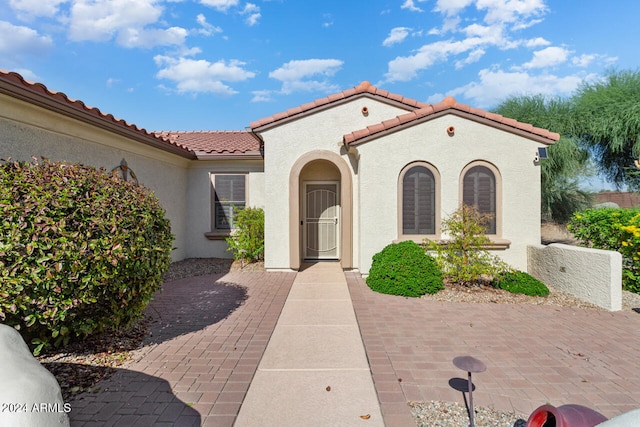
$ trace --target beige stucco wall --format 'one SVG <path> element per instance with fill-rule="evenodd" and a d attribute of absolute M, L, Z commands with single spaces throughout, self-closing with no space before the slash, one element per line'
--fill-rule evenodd
<path fill-rule="evenodd" d="M 534 156 L 540 144 L 516 135 L 454 115 L 446 115 L 359 145 L 359 178 L 360 216 L 359 220 L 360 250 L 360 272 L 367 273 L 371 265 L 372 256 L 398 237 L 398 178 L 401 171 L 408 163 L 415 161 L 429 162 L 439 170 L 441 181 L 441 218 L 445 219 L 460 206 L 459 185 L 460 173 L 467 164 L 476 160 L 484 160 L 493 164 L 500 171 L 502 186 L 502 238 L 511 240 L 509 249 L 493 251 L 514 267 L 527 271 L 527 245 L 540 243 L 540 167 L 534 163 Z M 449 126 L 455 126 L 455 135 L 451 138 L 446 131 Z"/>
<path fill-rule="evenodd" d="M 566 292 L 611 311 L 618 311 L 622 309 L 622 256 L 619 252 L 557 244 L 546 245 L 529 245 L 529 273 L 544 283 L 558 290 Z"/>
<path fill-rule="evenodd" d="M 286 269 L 290 268 L 289 247 L 290 232 L 289 199 L 290 195 L 289 178 L 293 165 L 305 154 L 315 151 L 328 151 L 340 155 L 347 165 L 353 181 L 353 213 L 354 221 L 358 216 L 358 176 L 348 155 L 341 153 L 341 142 L 344 134 L 378 123 L 390 117 L 394 117 L 407 111 L 397 107 L 367 98 L 361 98 L 304 117 L 261 132 L 265 144 L 265 161 L 264 165 L 265 177 L 265 266 L 269 269 Z M 356 268 L 359 257 L 357 245 L 353 246 L 352 264 Z M 358 242 L 358 228 L 353 226 L 353 241 Z M 369 115 L 364 116 L 361 110 L 366 105 Z"/>
<path fill-rule="evenodd" d="M 172 258 L 177 261 L 187 256 L 186 213 L 188 174 L 189 160 L 148 146 L 85 123 L 0 94 L 0 158 L 30 161 L 32 156 L 81 163 L 110 170 L 119 165 L 123 157 L 135 173 L 140 183 L 154 191 L 164 207 L 170 220 L 175 238 Z"/>
<path fill-rule="evenodd" d="M 248 207 L 265 207 L 265 198 L 264 169 L 262 160 L 217 160 L 215 161 L 202 161 L 194 162 L 189 172 L 187 203 L 189 207 L 187 214 L 187 241 L 189 242 L 187 256 L 191 258 L 232 258 L 233 254 L 227 250 L 227 245 L 224 239 L 210 240 L 204 234 L 212 231 L 212 208 L 213 196 L 210 181 L 211 174 L 222 173 L 248 173 L 248 197 L 246 202 Z"/>

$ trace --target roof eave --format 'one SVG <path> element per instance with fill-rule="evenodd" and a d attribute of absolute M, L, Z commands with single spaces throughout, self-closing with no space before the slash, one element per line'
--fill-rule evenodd
<path fill-rule="evenodd" d="M 300 111 L 294 114 L 289 115 L 255 127 L 249 127 L 249 131 L 256 133 L 263 132 L 298 119 L 330 109 L 335 107 L 335 106 L 347 103 L 359 98 L 368 98 L 374 100 L 403 109 L 408 112 L 421 108 L 417 106 L 412 106 L 408 104 L 376 94 L 368 92 L 358 92 L 358 93 L 316 106 L 312 108 Z"/>
<path fill-rule="evenodd" d="M 46 96 L 22 86 L 15 85 L 8 81 L 0 79 L 0 93 L 66 116 L 119 135 L 158 149 L 192 160 L 196 158 L 195 153 L 182 147 L 176 146 L 162 140 L 142 129 L 136 130 L 109 120 Z"/>
<path fill-rule="evenodd" d="M 548 138 L 528 131 L 510 126 L 484 117 L 458 110 L 453 108 L 443 110 L 421 117 L 419 117 L 411 121 L 399 123 L 395 126 L 383 130 L 363 137 L 350 142 L 345 141 L 345 145 L 352 146 L 356 146 L 370 141 L 396 132 L 406 128 L 438 118 L 449 114 L 454 115 L 474 121 L 498 129 L 547 145 L 553 145 L 559 138 L 559 134 L 557 139 Z"/>
<path fill-rule="evenodd" d="M 237 153 L 215 153 L 197 152 L 195 153 L 197 160 L 205 161 L 206 160 L 264 160 L 263 154 L 259 152 L 251 151 L 253 152 Z"/>

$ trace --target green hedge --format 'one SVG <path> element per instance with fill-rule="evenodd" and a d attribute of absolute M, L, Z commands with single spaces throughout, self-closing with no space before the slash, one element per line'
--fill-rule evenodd
<path fill-rule="evenodd" d="M 516 294 L 523 294 L 531 296 L 548 296 L 550 292 L 547 286 L 545 285 L 537 279 L 525 272 L 520 271 L 506 272 L 501 275 L 499 279 L 492 283 L 498 288 L 503 289 Z"/>
<path fill-rule="evenodd" d="M 574 213 L 567 227 L 583 245 L 600 249 L 613 250 L 620 252 L 623 257 L 623 289 L 640 294 L 640 209 L 614 209 L 608 208 L 606 209 L 591 209 L 580 212 Z"/>
<path fill-rule="evenodd" d="M 69 340 L 126 325 L 140 317 L 144 308 L 161 285 L 163 274 L 169 266 L 173 237 L 164 211 L 151 191 L 93 167 L 45 161 L 41 164 L 7 162 L 0 166 L 0 299 L 0 321 L 18 329 L 28 342 L 34 343 L 36 354 L 44 347 L 65 345 Z"/>
<path fill-rule="evenodd" d="M 374 291 L 387 294 L 415 297 L 421 296 L 427 293 L 432 294 L 436 293 L 443 288 L 442 273 L 432 257 L 426 254 L 424 249 L 413 241 L 404 241 L 397 244 L 391 244 L 387 246 L 380 252 L 373 256 L 373 260 L 369 275 L 366 280 L 367 285 Z"/>

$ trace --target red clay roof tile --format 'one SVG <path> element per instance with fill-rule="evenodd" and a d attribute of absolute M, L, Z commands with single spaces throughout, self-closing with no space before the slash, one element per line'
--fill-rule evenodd
<path fill-rule="evenodd" d="M 343 142 L 346 144 L 354 144 L 377 133 L 388 131 L 407 123 L 447 110 L 452 110 L 452 112 L 460 112 L 483 119 L 488 120 L 515 130 L 531 134 L 535 137 L 541 137 L 548 141 L 540 141 L 547 144 L 551 144 L 560 138 L 560 134 L 544 129 L 538 128 L 526 123 L 522 123 L 510 118 L 506 118 L 498 114 L 493 113 L 480 109 L 471 107 L 466 104 L 459 103 L 452 97 L 445 97 L 440 103 L 428 105 L 424 103 L 421 108 L 405 114 L 400 115 L 394 118 L 383 121 L 380 126 L 370 126 L 365 129 L 355 131 L 343 136 Z"/>
<path fill-rule="evenodd" d="M 197 154 L 216 154 L 237 155 L 258 154 L 262 151 L 261 142 L 255 134 L 245 131 L 164 131 L 158 133 L 173 142 L 182 144 Z"/>
<path fill-rule="evenodd" d="M 252 130 L 283 120 L 295 117 L 306 113 L 316 108 L 332 103 L 341 101 L 351 97 L 366 93 L 385 99 L 403 104 L 409 109 L 416 109 L 428 107 L 429 104 L 423 103 L 410 98 L 406 98 L 401 95 L 389 93 L 387 90 L 382 90 L 372 85 L 367 81 L 363 81 L 357 86 L 316 100 L 312 102 L 301 105 L 299 107 L 290 109 L 256 121 L 251 122 L 250 127 Z"/>
<path fill-rule="evenodd" d="M 145 129 L 129 123 L 124 120 L 116 118 L 111 114 L 104 113 L 97 108 L 88 106 L 81 101 L 70 98 L 64 93 L 51 90 L 47 88 L 44 84 L 31 82 L 23 78 L 20 74 L 3 70 L 0 69 L 0 82 L 7 83 L 12 85 L 11 93 L 17 94 L 13 91 L 35 94 L 45 99 L 52 100 L 59 104 L 72 108 L 81 112 L 98 118 L 108 123 L 136 132 L 145 139 L 154 141 L 159 146 L 166 144 L 178 149 L 186 154 L 191 153 L 188 148 Z"/>

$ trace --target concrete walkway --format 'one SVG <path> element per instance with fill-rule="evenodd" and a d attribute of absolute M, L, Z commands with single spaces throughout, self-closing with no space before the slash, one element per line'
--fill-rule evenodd
<path fill-rule="evenodd" d="M 235 424 L 236 427 L 270 426 L 288 427 L 309 426 L 350 426 L 365 425 L 369 427 L 384 426 L 379 403 L 344 274 L 339 263 L 325 262 L 306 266 L 297 275 L 276 326 L 242 405 Z"/>

